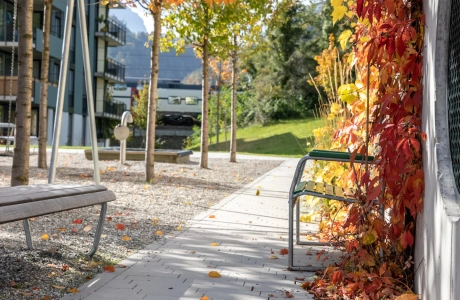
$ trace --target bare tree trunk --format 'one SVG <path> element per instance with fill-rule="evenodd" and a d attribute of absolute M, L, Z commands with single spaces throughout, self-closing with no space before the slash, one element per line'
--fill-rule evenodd
<path fill-rule="evenodd" d="M 208 40 L 205 36 L 203 43 L 202 71 L 202 113 L 201 136 L 201 149 L 200 168 L 208 168 L 208 92 L 209 88 L 208 75 Z"/>
<path fill-rule="evenodd" d="M 48 79 L 49 64 L 50 42 L 50 32 L 51 12 L 53 0 L 44 0 L 44 12 L 43 35 L 43 48 L 41 66 L 41 88 L 40 105 L 39 109 L 40 113 L 39 126 L 39 143 L 38 164 L 38 168 L 47 168 L 46 144 L 47 138 L 47 111 Z"/>
<path fill-rule="evenodd" d="M 159 54 L 161 31 L 161 2 L 156 2 L 156 12 L 152 13 L 154 24 L 153 40 L 151 48 L 151 69 L 149 89 L 149 98 L 147 122 L 147 126 L 146 157 L 146 181 L 153 183 L 154 181 L 154 161 L 155 139 L 155 128 L 157 104 L 157 89 L 159 66 Z"/>
<path fill-rule="evenodd" d="M 30 144 L 31 108 L 32 86 L 33 52 L 32 45 L 32 30 L 33 0 L 18 0 L 18 66 L 18 95 L 16 101 L 16 135 L 14 147 L 14 153 L 11 180 L 11 186 L 24 185 L 28 185 L 29 181 L 29 166 Z"/>
<path fill-rule="evenodd" d="M 230 162 L 236 162 L 237 141 L 236 136 L 236 130 L 237 126 L 236 121 L 236 107 L 237 103 L 236 99 L 237 67 L 237 51 L 235 50 L 232 54 L 232 85 L 231 108 L 231 134 L 230 157 Z M 234 36 L 235 44 L 236 46 L 236 36 Z"/>
<path fill-rule="evenodd" d="M 216 129 L 216 151 L 219 151 L 219 141 L 220 117 L 220 105 L 221 87 L 222 87 L 221 82 L 222 81 L 221 79 L 222 71 L 221 60 L 219 60 L 219 71 L 217 83 L 217 106 L 216 111 L 217 109 L 217 113 L 216 120 L 217 118 Z"/>

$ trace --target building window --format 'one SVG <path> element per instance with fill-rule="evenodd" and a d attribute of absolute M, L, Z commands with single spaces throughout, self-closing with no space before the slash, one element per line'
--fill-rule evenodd
<path fill-rule="evenodd" d="M 181 104 L 181 98 L 177 96 L 171 96 L 169 97 L 168 98 L 168 104 L 179 105 Z"/>
<path fill-rule="evenodd" d="M 185 100 L 185 104 L 188 105 L 198 105 L 198 98 L 196 97 L 186 97 Z"/>
<path fill-rule="evenodd" d="M 68 106 L 70 107 L 74 107 L 74 91 L 75 83 L 74 78 L 75 80 L 74 71 L 75 70 L 69 70 L 68 84 L 69 98 L 69 102 Z"/>
<path fill-rule="evenodd" d="M 63 32 L 62 23 L 62 12 L 59 10 L 53 10 L 51 13 L 51 19 L 50 30 L 50 34 L 55 36 L 59 38 L 62 38 L 62 30 Z"/>
<path fill-rule="evenodd" d="M 41 75 L 41 61 L 39 60 L 34 60 L 33 63 L 33 78 L 38 79 L 40 79 Z"/>

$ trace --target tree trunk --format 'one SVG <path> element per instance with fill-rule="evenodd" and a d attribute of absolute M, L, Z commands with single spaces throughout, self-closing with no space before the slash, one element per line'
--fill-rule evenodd
<path fill-rule="evenodd" d="M 153 40 L 151 48 L 151 68 L 149 90 L 149 98 L 147 122 L 146 160 L 146 181 L 152 183 L 154 182 L 154 161 L 155 139 L 155 128 L 157 104 L 157 89 L 159 66 L 159 55 L 161 31 L 161 3 L 156 2 L 156 12 L 152 13 L 154 24 Z"/>
<path fill-rule="evenodd" d="M 219 132 L 220 126 L 220 112 L 221 108 L 220 107 L 221 86 L 221 79 L 222 71 L 221 60 L 219 60 L 219 71 L 217 83 L 217 106 L 216 111 L 217 109 L 217 113 L 216 120 L 217 118 L 216 129 L 216 151 L 219 151 L 219 138 L 220 130 Z"/>
<path fill-rule="evenodd" d="M 208 76 L 208 39 L 209 38 L 205 37 L 203 43 L 202 71 L 202 113 L 201 136 L 201 149 L 200 168 L 208 168 L 208 91 L 209 87 Z"/>
<path fill-rule="evenodd" d="M 18 57 L 18 93 L 16 101 L 16 135 L 14 147 L 14 153 L 11 180 L 11 186 L 24 185 L 28 185 L 29 181 L 29 167 L 30 145 L 31 108 L 32 86 L 33 53 L 32 42 L 33 35 L 32 30 L 33 0 L 18 0 Z"/>
<path fill-rule="evenodd" d="M 46 169 L 47 167 L 46 145 L 47 137 L 47 105 L 48 85 L 48 81 L 50 42 L 50 32 L 51 12 L 53 0 L 45 0 L 44 7 L 43 39 L 43 48 L 41 66 L 41 88 L 40 105 L 39 109 L 40 113 L 39 124 L 39 143 L 38 164 L 38 168 Z"/>
<path fill-rule="evenodd" d="M 230 162 L 236 162 L 237 141 L 236 136 L 236 126 L 237 128 L 236 119 L 236 107 L 237 103 L 236 99 L 237 67 L 237 51 L 235 50 L 232 54 L 232 85 L 231 108 L 231 134 L 230 157 Z M 236 35 L 235 38 L 234 36 L 236 46 Z"/>

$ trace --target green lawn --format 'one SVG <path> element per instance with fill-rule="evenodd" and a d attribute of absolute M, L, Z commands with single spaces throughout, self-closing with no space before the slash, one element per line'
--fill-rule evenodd
<path fill-rule="evenodd" d="M 312 118 L 306 118 L 308 119 L 280 121 L 272 125 L 260 126 L 256 125 L 237 130 L 237 152 L 251 154 L 296 157 L 302 156 L 309 152 L 313 146 L 314 142 L 313 135 L 313 130 L 323 125 L 323 121 Z M 216 143 L 216 136 L 212 137 L 209 149 L 211 151 L 228 151 L 229 147 L 230 132 L 227 132 L 227 143 L 225 143 L 225 134 L 220 134 L 218 146 Z M 199 140 L 195 139 L 192 144 L 191 150 L 199 151 Z M 306 145 L 308 141 L 311 145 Z"/>

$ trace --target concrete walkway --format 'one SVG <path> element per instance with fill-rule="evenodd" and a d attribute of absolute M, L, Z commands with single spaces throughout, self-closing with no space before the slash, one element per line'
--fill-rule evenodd
<path fill-rule="evenodd" d="M 295 272 L 287 270 L 287 257 L 279 254 L 280 249 L 287 248 L 288 204 L 288 192 L 298 159 L 288 159 L 279 167 L 262 176 L 193 219 L 186 225 L 187 229 L 166 237 L 163 245 L 156 242 L 121 262 L 127 268 L 116 268 L 116 273 L 103 273 L 79 288 L 80 293 L 65 295 L 64 300 L 79 299 L 93 300 L 98 299 L 115 299 L 196 300 L 205 295 L 210 299 L 229 300 L 240 299 L 245 300 L 286 298 L 286 291 L 293 294 L 294 299 L 313 299 L 312 295 L 299 288 L 299 281 L 295 277 L 310 277 L 315 274 L 311 272 Z M 323 247 L 296 246 L 295 265 L 306 265 L 313 269 L 322 269 L 341 253 Z M 311 232 L 317 231 L 317 224 L 302 224 L 302 229 Z M 329 253 L 318 262 L 316 252 L 325 248 Z M 211 271 L 218 271 L 222 277 L 213 279 L 207 275 Z M 260 189 L 260 195 L 256 196 L 256 189 Z M 219 246 L 210 246 L 215 242 Z M 216 218 L 208 218 L 212 214 Z M 273 260 L 274 255 L 279 258 Z"/>

